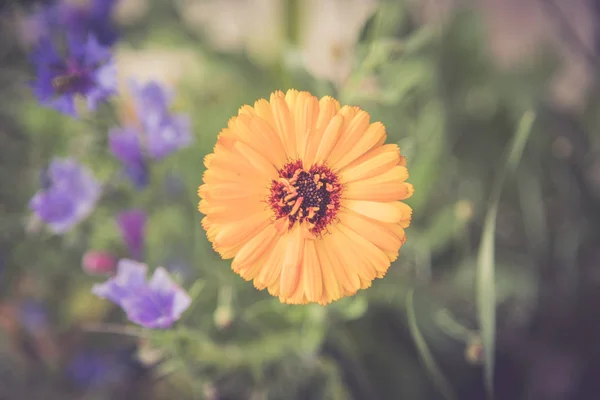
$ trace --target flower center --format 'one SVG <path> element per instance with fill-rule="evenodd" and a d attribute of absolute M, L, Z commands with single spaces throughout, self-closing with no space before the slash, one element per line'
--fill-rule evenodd
<path fill-rule="evenodd" d="M 272 181 L 270 194 L 268 201 L 276 216 L 277 224 L 281 224 L 281 229 L 290 228 L 297 222 L 301 224 L 306 222 L 306 227 L 311 234 L 318 236 L 335 218 L 339 209 L 342 187 L 336 174 L 324 165 L 314 165 L 308 170 L 303 168 L 302 161 L 298 160 L 284 165 L 279 171 L 279 179 Z"/>
<path fill-rule="evenodd" d="M 78 71 L 75 71 L 54 77 L 51 82 L 53 88 L 58 95 L 69 93 L 83 93 L 86 89 L 89 84 L 89 80 L 85 73 Z"/>

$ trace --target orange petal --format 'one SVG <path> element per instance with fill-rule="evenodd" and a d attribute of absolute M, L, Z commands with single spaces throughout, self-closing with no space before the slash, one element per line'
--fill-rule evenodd
<path fill-rule="evenodd" d="M 264 268 L 265 264 L 274 248 L 275 241 L 273 240 L 271 243 L 270 247 L 267 248 L 258 259 L 251 263 L 240 265 L 236 272 L 245 280 L 254 280 L 258 275 Z"/>
<path fill-rule="evenodd" d="M 356 265 L 359 266 L 363 266 L 364 270 L 362 275 L 363 279 L 372 277 L 371 280 L 378 276 L 385 274 L 390 265 L 390 261 L 384 252 L 363 236 L 342 224 L 338 224 L 337 227 L 345 236 L 349 238 L 352 243 L 352 249 L 363 261 L 362 263 L 357 260 Z M 375 270 L 375 275 L 370 275 L 374 272 Z"/>
<path fill-rule="evenodd" d="M 265 204 L 258 202 L 241 204 L 237 201 L 227 202 L 220 202 L 213 204 L 207 200 L 201 200 L 198 207 L 199 211 L 207 216 L 211 216 L 211 219 L 222 224 L 236 221 L 244 218 L 250 215 L 254 215 L 265 210 Z"/>
<path fill-rule="evenodd" d="M 373 266 L 366 262 L 361 254 L 357 250 L 354 239 L 356 234 L 347 228 L 340 224 L 331 227 L 332 234 L 331 236 L 337 250 L 337 255 L 342 263 L 343 267 L 347 270 L 351 268 L 358 276 L 361 283 L 359 288 L 365 288 L 370 286 L 370 282 L 377 276 L 377 272 Z M 351 236 L 345 233 L 350 232 L 353 236 Z"/>
<path fill-rule="evenodd" d="M 297 223 L 285 237 L 287 242 L 282 268 L 280 283 L 280 297 L 287 298 L 291 297 L 298 285 L 301 271 L 305 240 L 301 237 L 301 230 L 298 224 Z"/>
<path fill-rule="evenodd" d="M 322 304 L 326 304 L 339 299 L 344 296 L 344 290 L 341 282 L 336 275 L 334 269 L 336 266 L 330 260 L 330 258 L 327 253 L 328 249 L 322 240 L 314 241 L 317 255 L 321 265 L 323 283 Z M 351 283 L 347 282 L 346 285 L 351 288 Z"/>
<path fill-rule="evenodd" d="M 253 237 L 240 248 L 232 263 L 232 270 L 237 271 L 243 266 L 254 262 L 268 249 L 272 246 L 273 240 L 277 237 L 277 233 L 271 223 L 269 225 Z"/>
<path fill-rule="evenodd" d="M 359 214 L 348 211 L 344 211 L 339 214 L 340 223 L 348 227 L 369 240 L 375 245 L 384 251 L 389 252 L 397 252 L 402 244 L 402 240 L 392 231 L 386 228 L 386 225 L 369 218 L 363 216 Z"/>
<path fill-rule="evenodd" d="M 356 180 L 363 179 L 381 174 L 387 171 L 399 163 L 400 157 L 400 152 L 398 146 L 394 144 L 390 144 L 379 147 L 372 150 L 354 161 L 339 171 L 339 175 L 340 181 L 344 183 Z"/>
<path fill-rule="evenodd" d="M 331 268 L 336 280 L 341 286 L 345 295 L 353 295 L 360 287 L 360 279 L 356 273 L 346 262 L 346 257 L 342 254 L 347 250 L 343 248 L 339 248 L 333 234 L 329 235 L 325 235 L 321 241 L 322 245 L 321 247 L 322 253 L 319 253 L 319 258 L 324 257 Z"/>
<path fill-rule="evenodd" d="M 372 184 L 365 180 L 364 180 L 347 183 L 343 192 L 343 198 L 348 199 L 384 202 L 389 202 L 397 200 L 403 200 L 408 198 L 413 195 L 414 190 L 411 184 L 404 182 L 399 182 L 377 183 Z"/>
<path fill-rule="evenodd" d="M 308 302 L 319 302 L 323 292 L 323 284 L 321 266 L 316 251 L 316 247 L 313 239 L 305 241 L 300 283 L 293 297 L 294 297 L 298 304 L 302 304 Z"/>
<path fill-rule="evenodd" d="M 224 179 L 229 175 L 233 174 L 235 176 L 247 176 L 256 179 L 264 179 L 264 177 L 259 175 L 259 171 L 250 164 L 245 157 L 242 157 L 232 149 L 217 153 L 215 155 L 211 160 L 211 164 L 210 169 L 216 171 L 227 171 L 224 175 Z"/>
<path fill-rule="evenodd" d="M 261 213 L 257 213 L 237 222 L 221 226 L 220 232 L 216 235 L 214 243 L 216 247 L 221 247 L 232 246 L 236 244 L 245 242 L 269 225 L 271 213 L 270 211 L 264 211 Z"/>
<path fill-rule="evenodd" d="M 261 154 L 269 163 L 278 168 L 282 165 L 281 161 L 286 159 L 283 153 L 283 147 L 280 139 L 265 120 L 255 115 L 239 115 L 231 124 L 237 135 L 240 141 L 244 143 L 255 151 Z M 256 128 L 256 124 L 252 124 L 252 120 L 261 120 L 267 127 L 266 129 L 262 127 Z"/>
<path fill-rule="evenodd" d="M 266 99 L 258 99 L 254 104 L 254 108 L 256 115 L 262 119 L 269 124 L 272 129 L 276 129 L 277 125 L 276 124 L 271 105 Z M 280 95 L 283 94 L 279 91 Z"/>
<path fill-rule="evenodd" d="M 338 101 L 328 96 L 325 96 L 319 100 L 318 111 L 318 115 L 313 134 L 308 137 L 305 154 L 303 159 L 305 167 L 310 168 L 314 163 L 317 151 L 320 146 L 325 130 L 334 116 L 340 110 L 340 105 Z"/>
<path fill-rule="evenodd" d="M 269 150 L 270 156 L 274 166 L 277 168 L 281 168 L 286 162 L 287 158 L 284 145 L 280 136 L 269 122 L 261 117 L 257 116 L 250 119 L 248 122 L 249 127 L 252 131 L 261 132 L 262 138 L 259 144 Z"/>
<path fill-rule="evenodd" d="M 278 172 L 275 168 L 273 164 L 271 163 L 258 152 L 251 147 L 241 142 L 237 142 L 234 147 L 237 152 L 248 161 L 249 165 L 258 170 L 261 176 L 265 177 L 265 179 L 274 179 L 278 176 Z"/>
<path fill-rule="evenodd" d="M 339 170 L 347 165 L 376 146 L 385 141 L 386 135 L 385 127 L 380 122 L 376 122 L 369 125 L 367 129 L 360 135 L 358 139 L 352 143 L 349 143 L 341 154 L 338 161 L 334 162 L 330 159 L 330 164 L 334 170 Z"/>
<path fill-rule="evenodd" d="M 314 134 L 315 125 L 319 110 L 319 106 L 318 99 L 307 92 L 300 92 L 297 99 L 294 113 L 295 117 L 296 147 L 298 152 L 298 156 L 304 161 L 305 152 L 309 136 Z M 310 164 L 306 164 L 304 168 L 310 168 Z"/>
<path fill-rule="evenodd" d="M 404 203 L 398 201 L 385 203 L 379 202 L 356 200 L 342 200 L 342 206 L 367 217 L 384 222 L 397 223 L 408 218 L 412 215 L 412 209 Z"/>
<path fill-rule="evenodd" d="M 408 170 L 405 166 L 397 165 L 383 173 L 378 175 L 363 179 L 360 181 L 365 181 L 369 183 L 383 183 L 400 182 L 404 182 L 409 176 Z"/>
<path fill-rule="evenodd" d="M 254 108 L 248 105 L 243 105 L 238 111 L 238 115 L 245 115 L 249 116 L 256 115 Z"/>
<path fill-rule="evenodd" d="M 254 281 L 254 284 L 257 289 L 261 290 L 272 285 L 280 279 L 285 250 L 286 240 L 282 237 L 278 237 L 273 247 L 270 251 L 269 257 L 265 263 L 263 268 L 258 274 Z"/>
<path fill-rule="evenodd" d="M 226 183 L 205 184 L 201 185 L 198 190 L 199 196 L 208 200 L 212 199 L 227 200 L 236 199 L 253 198 L 264 199 L 268 194 L 268 190 L 266 186 L 242 184 L 235 182 L 224 182 Z"/>
<path fill-rule="evenodd" d="M 343 116 L 337 115 L 331 119 L 329 124 L 323 133 L 323 137 L 320 143 L 315 156 L 315 163 L 321 163 L 325 161 L 329 155 L 335 144 L 339 138 L 343 121 Z"/>
<path fill-rule="evenodd" d="M 289 158 L 297 158 L 296 141 L 293 120 L 290 111 L 283 95 L 281 92 L 276 92 L 271 95 L 270 101 L 272 108 L 277 130 L 282 140 L 286 153 Z"/>
<path fill-rule="evenodd" d="M 334 166 L 342 157 L 350 152 L 353 148 L 356 149 L 357 145 L 361 138 L 365 136 L 370 122 L 370 117 L 368 113 L 356 107 L 352 107 L 346 112 L 344 112 L 344 108 L 340 110 L 340 114 L 344 115 L 344 123 L 342 128 L 342 132 L 338 141 L 327 159 L 327 163 L 331 166 Z M 362 154 L 368 149 L 362 148 Z"/>

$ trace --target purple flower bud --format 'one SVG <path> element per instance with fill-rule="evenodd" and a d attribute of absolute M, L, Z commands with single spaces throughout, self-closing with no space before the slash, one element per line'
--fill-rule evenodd
<path fill-rule="evenodd" d="M 120 213 L 117 217 L 117 222 L 123 239 L 129 250 L 131 257 L 138 260 L 142 259 L 142 255 L 144 247 L 145 232 L 146 214 L 143 210 L 137 209 L 132 209 Z"/>
<path fill-rule="evenodd" d="M 112 154 L 120 160 L 123 165 L 125 173 L 138 189 L 144 188 L 148 183 L 148 172 L 147 163 L 144 157 L 140 140 L 140 135 L 135 128 L 112 128 L 109 133 L 109 147 Z"/>

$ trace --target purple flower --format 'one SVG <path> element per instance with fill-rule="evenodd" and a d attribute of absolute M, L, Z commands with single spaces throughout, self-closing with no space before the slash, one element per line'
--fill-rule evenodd
<path fill-rule="evenodd" d="M 131 257 L 138 260 L 142 258 L 142 254 L 144 245 L 145 232 L 146 214 L 143 210 L 136 209 L 121 212 L 117 217 L 117 222 L 123 239 L 129 250 Z"/>
<path fill-rule="evenodd" d="M 108 299 L 115 303 L 120 305 L 120 302 L 124 299 L 136 295 L 146 284 L 147 265 L 136 261 L 125 259 L 121 259 L 117 266 L 117 275 L 103 284 L 96 284 L 92 289 L 92 293 L 100 297 Z"/>
<path fill-rule="evenodd" d="M 139 190 L 148 185 L 148 159 L 160 160 L 177 151 L 192 144 L 191 123 L 189 116 L 182 114 L 173 114 L 170 109 L 174 95 L 171 91 L 155 82 L 150 82 L 141 86 L 133 80 L 130 84 L 138 126 L 130 126 L 114 128 L 109 132 L 109 144 L 111 152 L 122 162 L 125 173 Z"/>
<path fill-rule="evenodd" d="M 142 86 L 134 80 L 131 80 L 129 84 L 130 90 L 134 101 L 136 113 L 140 116 L 140 119 L 145 126 L 157 126 L 165 115 L 168 113 L 173 101 L 174 95 L 173 91 L 166 88 L 154 81 L 150 81 L 146 85 Z"/>
<path fill-rule="evenodd" d="M 156 269 L 150 281 L 146 281 L 147 265 L 123 258 L 119 263 L 117 275 L 102 284 L 95 284 L 91 292 L 100 297 L 109 299 L 121 307 L 125 312 L 129 320 L 147 328 L 158 328 L 162 329 L 170 327 L 191 304 L 191 299 L 184 290 L 174 283 L 165 269 L 160 266 Z"/>
<path fill-rule="evenodd" d="M 112 20 L 112 14 L 116 4 L 116 0 L 90 0 L 85 4 L 75 4 L 71 1 L 64 0 L 51 4 L 45 5 L 37 12 L 28 17 L 24 22 L 23 27 L 24 33 L 31 41 L 36 42 L 43 37 L 51 37 L 63 32 L 85 41 L 90 34 L 96 37 L 99 43 L 105 46 L 111 46 L 116 42 L 118 35 L 116 28 Z"/>
<path fill-rule="evenodd" d="M 61 58 L 56 52 L 52 42 L 49 38 L 43 38 L 33 55 L 32 59 L 37 68 L 37 80 L 33 82 L 32 86 L 34 93 L 41 103 L 73 117 L 77 116 L 74 99 L 77 94 L 86 98 L 89 110 L 95 110 L 98 104 L 117 92 L 117 81 L 116 68 L 109 49 L 100 45 L 94 36 L 90 35 L 85 43 L 69 34 L 68 39 L 68 54 Z"/>
<path fill-rule="evenodd" d="M 173 92 L 153 81 L 141 86 L 136 81 L 131 81 L 130 85 L 135 105 L 135 109 L 145 134 L 148 156 L 154 159 L 161 159 L 174 152 L 190 145 L 192 141 L 191 128 L 189 116 L 180 114 L 173 114 L 169 111 L 174 97 Z"/>
<path fill-rule="evenodd" d="M 120 160 L 123 165 L 125 173 L 138 189 L 144 188 L 148 183 L 148 168 L 146 159 L 145 159 L 140 141 L 140 135 L 135 128 L 114 128 L 109 131 L 109 147 L 112 154 Z"/>
<path fill-rule="evenodd" d="M 39 218 L 47 224 L 54 233 L 61 234 L 66 232 L 89 215 L 94 208 L 101 194 L 101 185 L 87 168 L 71 159 L 54 159 L 42 174 L 42 189 L 36 193 L 30 201 L 29 206 Z"/>
<path fill-rule="evenodd" d="M 157 126 L 147 128 L 147 148 L 149 156 L 155 159 L 161 159 L 182 148 L 189 146 L 192 140 L 191 133 L 191 124 L 188 115 L 174 115 L 176 116 L 165 115 Z"/>

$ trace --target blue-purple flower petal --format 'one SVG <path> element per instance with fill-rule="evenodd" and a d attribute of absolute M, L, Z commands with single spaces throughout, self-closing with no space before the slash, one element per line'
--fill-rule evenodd
<path fill-rule="evenodd" d="M 176 151 L 189 146 L 192 142 L 191 123 L 188 115 L 175 115 L 173 116 L 166 116 L 158 127 L 148 130 L 147 134 L 148 152 L 149 156 L 156 159 L 161 159 Z"/>
<path fill-rule="evenodd" d="M 134 80 L 130 80 L 129 85 L 135 104 L 137 113 L 144 124 L 148 124 L 152 127 L 159 123 L 164 115 L 167 114 L 172 102 L 174 96 L 172 91 L 164 87 L 157 82 L 151 81 L 142 86 Z"/>
<path fill-rule="evenodd" d="M 130 255 L 135 259 L 141 259 L 144 247 L 146 214 L 143 210 L 135 209 L 122 212 L 117 216 L 117 222 L 123 239 L 129 250 Z"/>
<path fill-rule="evenodd" d="M 118 32 L 112 20 L 112 16 L 117 0 L 90 0 L 84 4 L 75 4 L 69 0 L 60 0 L 52 4 L 45 5 L 27 19 L 22 28 L 25 34 L 34 42 L 45 36 L 50 36 L 66 32 L 70 35 L 84 39 L 91 33 L 98 38 L 99 43 L 105 46 L 112 46 L 118 38 Z"/>
<path fill-rule="evenodd" d="M 77 119 L 78 115 L 75 106 L 74 96 L 70 94 L 66 94 L 61 96 L 54 98 L 42 103 L 49 106 L 54 109 L 62 113 L 70 116 Z"/>
<path fill-rule="evenodd" d="M 122 162 L 125 173 L 138 189 L 144 188 L 148 183 L 148 170 L 146 161 L 143 154 L 140 139 L 140 135 L 134 127 L 127 128 L 114 128 L 109 131 L 109 147 L 112 154 Z"/>
<path fill-rule="evenodd" d="M 37 68 L 37 79 L 31 84 L 34 93 L 42 105 L 48 106 L 71 116 L 76 116 L 74 97 L 78 95 L 87 98 L 88 109 L 95 110 L 99 102 L 105 101 L 109 97 L 117 93 L 117 80 L 116 67 L 112 61 L 109 49 L 100 45 L 94 36 L 90 35 L 85 43 L 79 37 L 68 34 L 68 51 L 62 58 L 57 55 L 50 40 L 46 38 L 42 39 L 32 58 Z"/>
<path fill-rule="evenodd" d="M 104 62 L 105 62 L 111 58 L 111 52 L 109 48 L 101 45 L 95 36 L 90 35 L 87 39 L 83 49 L 83 64 L 87 67 L 93 67 Z"/>
<path fill-rule="evenodd" d="M 102 284 L 95 284 L 92 288 L 92 293 L 100 297 L 105 298 L 119 305 L 125 299 L 135 295 L 146 286 L 146 279 L 147 265 L 133 260 L 123 259 L 118 263 L 116 276 L 111 278 L 106 282 Z"/>
<path fill-rule="evenodd" d="M 47 170 L 43 173 L 44 178 L 44 187 L 34 195 L 29 204 L 30 209 L 55 233 L 60 234 L 65 233 L 88 216 L 94 208 L 101 194 L 101 188 L 100 184 L 88 169 L 71 159 L 55 159 L 50 164 Z"/>
<path fill-rule="evenodd" d="M 113 282 L 114 278 L 104 284 L 95 286 L 93 292 L 110 299 L 121 306 L 130 321 L 148 328 L 163 329 L 172 326 L 174 322 L 178 320 L 191 303 L 191 299 L 184 290 L 174 283 L 164 268 L 158 267 L 155 271 L 150 281 L 126 290 L 121 286 L 117 294 Z M 107 295 L 112 293 L 112 298 Z"/>
<path fill-rule="evenodd" d="M 139 125 L 135 128 L 116 128 L 110 131 L 111 151 L 122 161 L 126 173 L 139 189 L 147 184 L 148 178 L 147 159 L 159 160 L 181 149 L 189 146 L 193 140 L 189 115 L 171 113 L 170 108 L 173 98 L 173 92 L 154 81 L 141 85 L 131 79 L 130 88 L 134 103 L 134 107 Z"/>
<path fill-rule="evenodd" d="M 73 200 L 69 194 L 54 190 L 37 193 L 30 201 L 30 208 L 36 213 L 38 217 L 48 225 L 54 233 L 61 234 L 67 232 L 73 224 L 73 217 L 75 214 L 75 205 Z"/>

